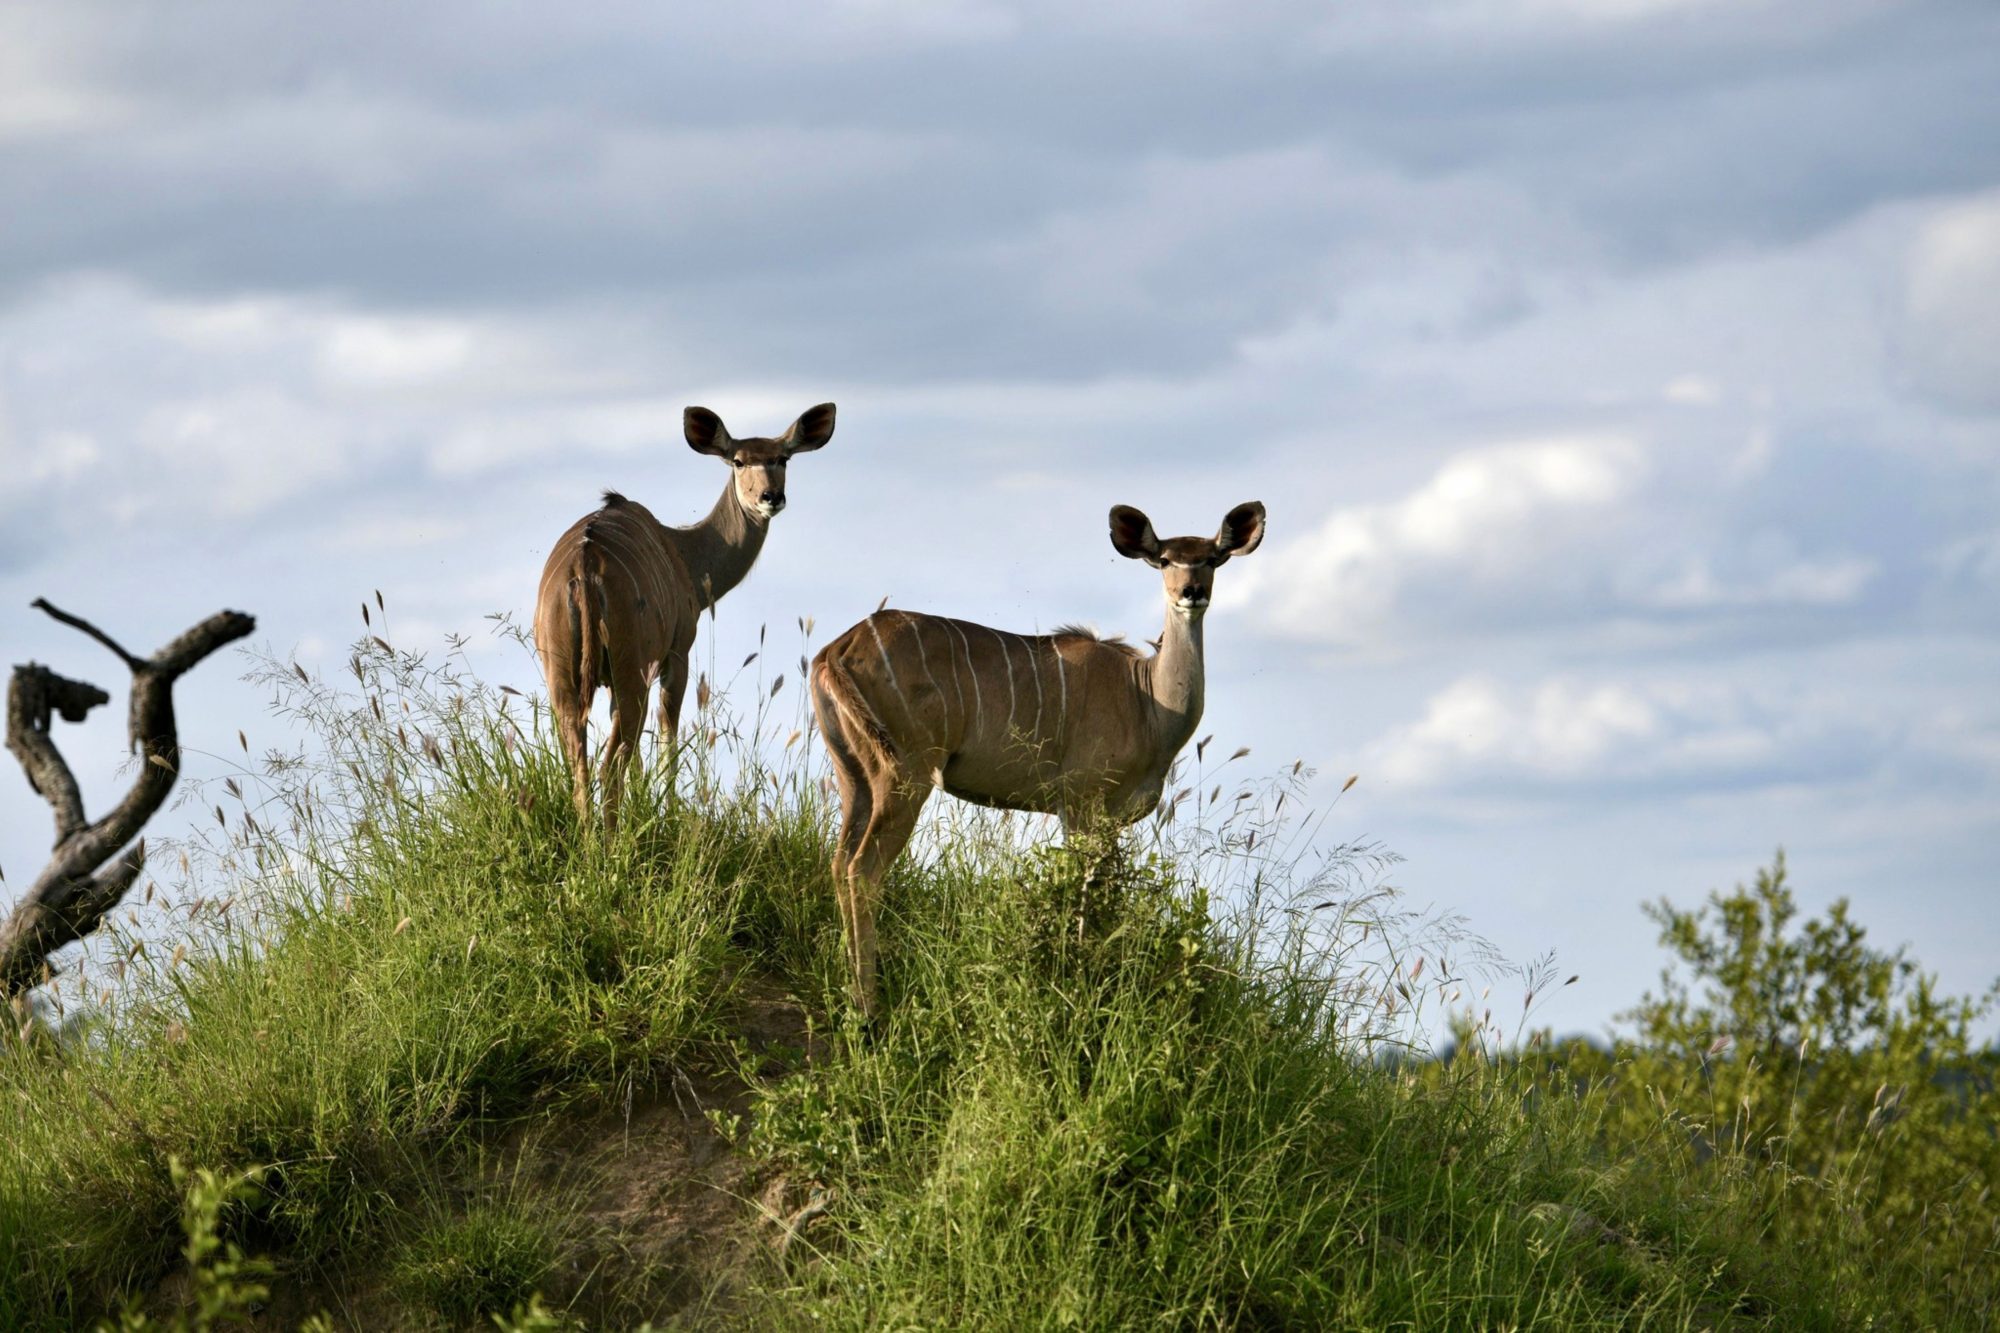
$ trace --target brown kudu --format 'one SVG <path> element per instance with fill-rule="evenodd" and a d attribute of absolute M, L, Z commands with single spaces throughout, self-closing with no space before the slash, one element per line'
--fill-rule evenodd
<path fill-rule="evenodd" d="M 588 819 L 591 787 L 586 722 L 596 689 L 608 687 L 612 698 L 611 728 L 599 769 L 605 824 L 615 826 L 627 767 L 637 752 L 649 686 L 659 680 L 660 745 L 667 748 L 676 734 L 689 673 L 688 659 L 699 616 L 747 576 L 764 543 L 770 519 L 785 507 L 786 464 L 793 455 L 825 446 L 835 427 L 835 404 L 823 403 L 806 411 L 781 436 L 733 439 L 716 413 L 700 406 L 684 410 L 684 434 L 691 449 L 727 461 L 733 474 L 707 518 L 686 528 L 661 525 L 645 507 L 607 490 L 603 506 L 565 531 L 549 554 L 540 582 L 535 613 L 535 637 L 559 737 L 570 764 L 579 816 Z"/>
<path fill-rule="evenodd" d="M 879 611 L 840 635 L 814 658 L 810 680 L 818 723 L 834 764 L 843 808 L 833 867 L 855 993 L 865 1017 L 875 1013 L 875 902 L 883 876 L 908 842 L 933 787 L 981 805 L 1054 814 L 1066 823 L 1101 817 L 1123 826 L 1143 818 L 1157 806 L 1173 760 L 1194 733 L 1203 709 L 1203 620 L 1218 565 L 1255 549 L 1265 533 L 1265 507 L 1253 501 L 1230 510 L 1216 536 L 1158 539 L 1144 513 L 1121 505 L 1110 510 L 1110 537 L 1116 551 L 1162 569 L 1167 609 L 1165 632 L 1152 655 L 1072 626 L 1030 637 L 951 619 L 896 610 Z"/>

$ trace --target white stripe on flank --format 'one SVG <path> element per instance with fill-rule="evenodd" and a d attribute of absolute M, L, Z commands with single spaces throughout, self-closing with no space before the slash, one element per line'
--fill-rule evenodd
<path fill-rule="evenodd" d="M 1034 727 L 1034 734 L 1038 744 L 1040 740 L 1043 717 L 1043 686 L 1040 675 L 1039 663 L 1036 659 L 1034 641 L 1023 638 L 1024 648 L 1027 654 L 1036 686 L 1037 700 L 1037 709 Z"/>
<path fill-rule="evenodd" d="M 977 670 L 973 666 L 970 655 L 969 642 L 963 631 L 954 620 L 945 620 L 946 625 L 957 635 L 965 658 L 966 666 L 974 687 L 974 710 L 972 716 L 972 723 L 975 727 L 983 716 L 983 703 Z M 972 727 L 968 727 L 968 736 L 974 734 Z"/>
<path fill-rule="evenodd" d="M 866 621 L 876 641 L 883 665 L 892 688 L 900 697 L 901 692 L 885 645 L 876 623 L 876 618 L 871 615 Z"/>
<path fill-rule="evenodd" d="M 622 553 L 610 542 L 593 537 L 589 544 L 600 550 L 614 561 L 622 572 L 628 586 L 635 595 L 643 596 L 645 590 Z"/>
<path fill-rule="evenodd" d="M 955 692 L 959 708 L 960 719 L 963 723 L 966 719 L 965 702 L 962 680 L 957 659 L 953 657 L 951 661 Z M 948 650 L 950 622 L 944 621 L 948 631 Z"/>
<path fill-rule="evenodd" d="M 928 661 L 927 647 L 921 633 L 921 619 L 913 617 L 909 623 L 917 644 L 919 658 L 930 686 L 942 702 L 942 696 Z"/>
<path fill-rule="evenodd" d="M 1008 649 L 1005 636 L 1000 632 L 989 627 L 989 631 L 1000 645 L 1003 653 L 1003 660 L 1006 665 L 1009 689 L 1009 710 L 1005 733 L 1009 738 L 1013 735 L 1016 697 L 1015 678 L 1011 662 L 1011 654 Z"/>
<path fill-rule="evenodd" d="M 1066 663 L 1058 642 L 1051 640 L 1051 649 L 1055 656 L 1058 665 L 1060 710 L 1057 738 L 1057 752 L 1060 757 L 1066 725 L 1067 684 L 1066 679 Z"/>

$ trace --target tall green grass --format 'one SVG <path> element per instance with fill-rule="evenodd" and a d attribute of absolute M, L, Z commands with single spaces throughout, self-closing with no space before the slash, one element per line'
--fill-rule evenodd
<path fill-rule="evenodd" d="M 769 819 L 755 792 L 741 789 L 700 806 L 672 797 L 655 773 L 634 783 L 632 816 L 615 837 L 576 828 L 564 768 L 520 707 L 462 677 L 371 645 L 356 652 L 352 690 L 264 671 L 282 706 L 318 732 L 315 747 L 229 780 L 216 820 L 225 830 L 183 863 L 210 874 L 175 905 L 156 897 L 142 928 L 120 924 L 91 977 L 67 977 L 73 1010 L 79 985 L 103 992 L 97 1007 L 74 1014 L 62 1039 L 15 1040 L 0 1061 L 0 1327 L 67 1327 L 159 1278 L 181 1243 L 171 1162 L 265 1168 L 260 1203 L 239 1220 L 245 1237 L 307 1271 L 401 1239 L 411 1206 L 442 1189 L 498 1127 L 613 1101 L 679 1065 L 727 1052 L 732 988 L 746 960 L 731 936 L 743 926 L 745 885 L 813 871 L 797 853 L 819 834 L 791 827 L 805 812 Z"/>
<path fill-rule="evenodd" d="M 756 708 L 737 717 L 705 677 L 674 775 L 647 768 L 615 836 L 576 824 L 563 768 L 529 704 L 369 640 L 340 688 L 271 663 L 257 677 L 314 739 L 201 793 L 219 804 L 215 834 L 185 851 L 190 879 L 100 946 L 89 977 L 68 976 L 42 1028 L 0 1050 L 0 1328 L 76 1328 L 132 1302 L 168 1302 L 183 1240 L 175 1162 L 226 1174 L 261 1168 L 259 1191 L 211 1209 L 226 1240 L 272 1263 L 272 1287 L 327 1295 L 333 1326 L 468 1327 L 515 1309 L 523 1326 L 629 1327 L 651 1317 L 718 1327 L 1257 1328 L 1896 1328 L 1910 1292 L 1829 1282 L 1826 1251 L 1770 1249 L 1758 1192 L 1690 1153 L 1667 1106 L 1646 1125 L 1609 1112 L 1603 1083 L 1505 1058 L 1425 1061 L 1421 1035 L 1436 1012 L 1467 1000 L 1485 954 L 1459 921 L 1402 915 L 1373 848 L 1312 849 L 1293 770 L 1266 784 L 1228 780 L 1247 765 L 1197 748 L 1160 817 L 1125 838 L 1108 881 L 1089 880 L 1098 848 L 1057 846 L 1046 824 L 944 805 L 889 881 L 883 914 L 885 1024 L 869 1035 L 851 1021 L 825 858 L 831 835 L 824 772 L 803 739 L 800 692 L 752 679 Z M 804 1209 L 784 1246 L 745 1264 L 709 1302 L 665 1304 L 644 1278 L 574 1277 L 576 1189 L 537 1183 L 536 1146 L 691 1074 L 747 1080 L 753 1103 L 735 1145 Z M 794 995 L 821 1041 L 777 1061 L 745 1050 L 737 1009 L 750 980 Z"/>

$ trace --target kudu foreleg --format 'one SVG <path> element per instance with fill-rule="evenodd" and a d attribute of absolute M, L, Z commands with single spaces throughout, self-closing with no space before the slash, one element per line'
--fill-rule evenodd
<path fill-rule="evenodd" d="M 1075 922 L 1077 941 L 1080 945 L 1088 932 L 1100 923 L 1110 905 L 1107 900 L 1121 849 L 1119 825 L 1105 815 L 1101 804 L 1073 808 L 1062 814 L 1065 848 L 1079 858 L 1084 868 Z"/>

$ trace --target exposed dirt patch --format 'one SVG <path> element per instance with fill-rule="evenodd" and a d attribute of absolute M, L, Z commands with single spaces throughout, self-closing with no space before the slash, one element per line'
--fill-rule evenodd
<path fill-rule="evenodd" d="M 752 1090 L 736 1072 L 672 1072 L 654 1087 L 636 1091 L 628 1105 L 522 1128 L 499 1145 L 500 1174 L 525 1183 L 533 1198 L 547 1197 L 567 1238 L 558 1267 L 541 1289 L 551 1310 L 569 1309 L 593 1328 L 623 1328 L 649 1321 L 660 1328 L 740 1328 L 740 1295 L 751 1278 L 782 1257 L 790 1235 L 812 1225 L 825 1205 L 806 1185 L 760 1169 L 716 1123 L 748 1129 Z M 292 1330 L 317 1311 L 328 1311 L 337 1327 L 374 1330 L 422 1326 L 397 1300 L 386 1281 L 396 1255 L 339 1255 L 326 1272 L 282 1275 L 272 1282 L 272 1298 L 250 1326 L 260 1330 Z M 782 1078 L 824 1057 L 824 1034 L 810 1030 L 806 1009 L 777 982 L 756 976 L 739 982 L 738 1032 L 757 1078 Z M 162 1313 L 187 1303 L 186 1276 L 175 1273 L 158 1286 L 147 1306 Z"/>
<path fill-rule="evenodd" d="M 592 1181 L 584 1208 L 584 1223 L 595 1239 L 579 1249 L 577 1289 L 595 1284 L 620 1312 L 640 1308 L 645 1317 L 694 1327 L 725 1326 L 743 1277 L 772 1257 L 809 1201 L 791 1181 L 760 1172 L 715 1123 L 747 1128 L 752 1099 L 749 1087 L 734 1074 L 695 1076 L 677 1073 L 649 1097 L 577 1124 L 565 1132 L 574 1164 Z M 777 984 L 756 978 L 743 984 L 739 1032 L 755 1058 L 758 1077 L 782 1077 L 821 1055 L 822 1039 L 809 1031 L 805 1010 Z"/>

